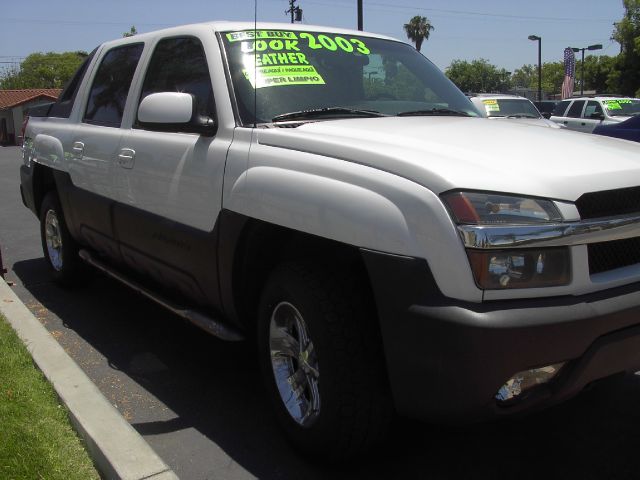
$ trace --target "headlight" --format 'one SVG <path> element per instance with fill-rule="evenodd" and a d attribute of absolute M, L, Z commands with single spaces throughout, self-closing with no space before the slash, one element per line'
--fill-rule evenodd
<path fill-rule="evenodd" d="M 507 249 L 485 248 L 479 247 L 467 248 L 467 254 L 476 285 L 482 289 L 505 289 L 561 286 L 570 283 L 571 277 L 570 251 L 568 247 L 538 248 L 515 248 Z M 441 196 L 457 225 L 467 225 L 466 229 L 482 231 L 498 227 L 510 237 L 508 226 L 537 225 L 544 229 L 548 225 L 562 222 L 563 218 L 554 203 L 549 200 L 493 193 L 471 192 L 452 192 Z"/>
<path fill-rule="evenodd" d="M 551 223 L 562 221 L 562 216 L 554 204 L 548 200 L 489 193 L 467 192 L 453 192 L 444 195 L 443 199 L 458 224 L 492 225 L 499 224 L 528 224 Z"/>

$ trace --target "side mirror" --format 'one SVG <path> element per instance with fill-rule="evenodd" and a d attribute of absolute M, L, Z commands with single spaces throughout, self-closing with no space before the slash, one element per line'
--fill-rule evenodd
<path fill-rule="evenodd" d="M 196 133 L 207 136 L 211 136 L 215 134 L 217 126 L 214 119 L 198 115 L 196 110 L 195 97 L 191 94 L 176 92 L 160 92 L 148 95 L 141 102 L 138 108 L 138 125 L 145 129 L 172 132 Z"/>
<path fill-rule="evenodd" d="M 595 112 L 590 115 L 590 118 L 593 119 L 600 120 L 604 120 L 605 118 L 604 114 L 599 112 Z"/>
<path fill-rule="evenodd" d="M 549 112 L 543 112 L 542 115 L 545 119 L 550 119 L 551 115 L 551 113 Z"/>

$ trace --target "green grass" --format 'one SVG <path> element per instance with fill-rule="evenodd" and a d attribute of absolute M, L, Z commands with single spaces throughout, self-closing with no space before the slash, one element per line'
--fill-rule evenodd
<path fill-rule="evenodd" d="M 81 480 L 100 479 L 81 441 L 70 425 L 67 410 L 60 403 L 54 390 L 34 364 L 29 353 L 5 319 L 0 314 L 0 479 L 13 480 L 61 479 L 68 480 L 76 479 Z"/>

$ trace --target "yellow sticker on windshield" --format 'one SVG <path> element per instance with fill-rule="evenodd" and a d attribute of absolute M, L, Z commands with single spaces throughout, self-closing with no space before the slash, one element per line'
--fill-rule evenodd
<path fill-rule="evenodd" d="M 303 43 L 311 50 L 323 49 L 334 52 L 355 53 L 365 55 L 372 53 L 363 39 L 333 34 L 302 32 L 271 30 L 248 30 L 242 31 L 226 33 L 226 37 L 229 42 L 249 42 L 254 45 L 248 45 L 248 49 L 243 48 L 244 52 L 254 50 L 263 51 L 268 49 L 274 51 L 299 51 L 298 43 Z"/>
<path fill-rule="evenodd" d="M 314 67 L 310 65 L 279 65 L 281 66 L 258 67 L 256 70 L 257 79 L 255 78 L 251 69 L 242 70 L 244 75 L 254 88 L 259 88 L 275 86 L 296 85 L 321 85 L 326 84 L 324 80 L 318 73 Z"/>
<path fill-rule="evenodd" d="M 230 43 L 231 42 L 259 39 L 268 39 L 293 40 L 297 38 L 296 34 L 292 31 L 268 30 L 250 30 L 246 31 L 233 32 L 225 34 Z"/>
<path fill-rule="evenodd" d="M 486 105 L 497 104 L 497 100 L 493 99 L 488 99 L 481 101 Z"/>
<path fill-rule="evenodd" d="M 603 102 L 609 110 L 617 110 L 622 109 L 622 106 L 620 105 L 620 101 L 616 100 L 608 100 Z"/>
<path fill-rule="evenodd" d="M 324 50 L 343 54 L 366 55 L 371 53 L 364 41 L 358 38 L 333 34 L 271 30 L 247 30 L 225 33 L 226 39 L 231 43 L 238 42 L 233 48 L 239 48 L 242 53 L 243 74 L 254 88 L 291 85 L 324 85 L 325 81 L 311 61 L 319 57 L 313 50 Z M 302 51 L 303 46 L 306 50 Z"/>

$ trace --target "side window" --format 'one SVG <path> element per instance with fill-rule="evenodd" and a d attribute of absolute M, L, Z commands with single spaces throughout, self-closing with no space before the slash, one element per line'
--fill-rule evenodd
<path fill-rule="evenodd" d="M 120 127 L 127 97 L 135 70 L 143 50 L 143 44 L 132 44 L 110 50 L 104 57 L 96 73 L 89 95 L 84 121 L 93 124 L 115 127 Z"/>
<path fill-rule="evenodd" d="M 574 101 L 569 110 L 567 114 L 567 117 L 574 118 L 580 118 L 585 102 L 586 101 Z"/>
<path fill-rule="evenodd" d="M 213 117 L 215 112 L 212 84 L 204 51 L 201 43 L 197 38 L 189 37 L 173 38 L 161 40 L 157 45 L 150 60 L 143 84 L 140 101 L 150 94 L 160 92 L 180 92 L 192 94 L 196 99 L 196 110 L 199 115 Z"/>
<path fill-rule="evenodd" d="M 71 79 L 69 80 L 57 101 L 52 107 L 49 113 L 51 117 L 67 118 L 69 117 L 76 97 L 81 83 L 86 73 L 87 69 L 93 58 L 97 49 L 94 49 L 84 60 Z"/>
<path fill-rule="evenodd" d="M 563 101 L 562 101 L 556 105 L 553 111 L 552 115 L 555 116 L 564 116 L 565 113 L 568 106 L 571 102 L 567 100 Z"/>
<path fill-rule="evenodd" d="M 594 114 L 602 114 L 603 112 L 602 108 L 599 103 L 600 102 L 594 101 L 588 101 L 583 116 L 585 118 L 590 118 Z"/>

